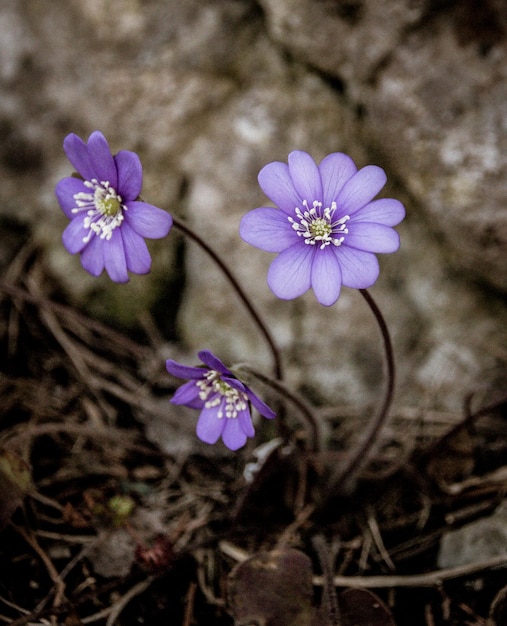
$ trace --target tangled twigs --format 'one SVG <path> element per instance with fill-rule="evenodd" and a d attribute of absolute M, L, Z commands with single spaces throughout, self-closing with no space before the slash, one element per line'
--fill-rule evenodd
<path fill-rule="evenodd" d="M 56 608 L 60 606 L 64 598 L 65 588 L 65 584 L 49 557 L 39 544 L 37 540 L 30 531 L 11 523 L 11 525 L 14 529 L 30 546 L 37 554 L 44 564 L 55 587 L 53 606 Z"/>
<path fill-rule="evenodd" d="M 93 623 L 107 616 L 106 626 L 113 626 L 121 613 L 132 599 L 147 590 L 155 577 L 151 576 L 137 583 L 124 594 L 114 602 L 114 604 L 96 614 L 86 617 L 81 621 L 86 624 Z"/>
<path fill-rule="evenodd" d="M 106 583 L 99 588 L 95 587 L 87 592 L 82 594 L 77 598 L 62 601 L 58 607 L 44 608 L 40 607 L 10 622 L 10 626 L 24 626 L 47 617 L 64 615 L 74 611 L 82 605 L 106 593 L 117 592 L 120 585 L 131 582 L 131 579 L 128 580 L 116 579 Z M 91 623 L 109 615 L 116 605 L 113 605 L 100 612 L 100 618 L 97 614 L 81 619 L 81 623 Z M 143 591 L 142 586 L 148 581 L 144 577 L 142 581 L 133 583 L 133 588 L 139 591 L 140 585 L 142 590 L 129 596 L 129 601 L 135 596 Z M 124 596 L 119 597 L 120 603 Z M 148 579 L 151 585 L 152 580 Z M 125 604 L 121 607 L 124 609 Z"/>
<path fill-rule="evenodd" d="M 21 287 L 9 282 L 4 279 L 0 279 L 0 290 L 18 300 L 34 305 L 39 308 L 44 307 L 48 308 L 61 318 L 64 323 L 72 328 L 73 332 L 79 335 L 83 338 L 92 335 L 99 338 L 107 336 L 109 341 L 117 347 L 128 352 L 134 357 L 140 360 L 146 359 L 148 349 L 135 342 L 128 337 L 112 328 L 109 327 L 96 320 L 78 312 L 77 310 L 69 306 L 55 302 L 44 296 L 40 292 L 36 294 Z"/>
<path fill-rule="evenodd" d="M 507 410 L 507 396 L 474 412 L 469 411 L 470 396 L 467 400 L 466 407 L 465 418 L 449 430 L 441 437 L 423 449 L 416 452 L 414 456 L 414 461 L 422 461 L 431 458 L 459 433 L 470 426 L 476 421 L 481 418 L 498 412 Z"/>
<path fill-rule="evenodd" d="M 309 449 L 315 452 L 319 450 L 320 441 L 318 421 L 312 409 L 309 405 L 300 395 L 293 392 L 282 382 L 278 380 L 274 380 L 268 377 L 248 366 L 242 364 L 235 368 L 240 372 L 242 376 L 252 377 L 257 379 L 272 389 L 282 398 L 289 403 L 293 405 L 304 419 L 308 432 Z"/>

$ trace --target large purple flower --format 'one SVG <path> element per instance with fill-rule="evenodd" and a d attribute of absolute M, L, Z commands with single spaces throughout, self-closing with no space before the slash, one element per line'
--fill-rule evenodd
<path fill-rule="evenodd" d="M 295 151 L 288 156 L 288 165 L 281 162 L 268 163 L 259 173 L 259 183 L 264 192 L 279 208 L 260 207 L 248 212 L 241 221 L 240 234 L 245 241 L 265 251 L 279 253 L 270 266 L 267 279 L 270 288 L 280 299 L 292 299 L 312 288 L 318 301 L 325 306 L 333 305 L 339 297 L 341 286 L 363 289 L 372 286 L 379 274 L 379 265 L 375 253 L 391 253 L 399 248 L 399 236 L 393 228 L 405 217 L 404 206 L 398 200 L 387 198 L 373 200 L 386 182 L 385 172 L 379 167 L 370 165 L 358 170 L 351 158 L 342 153 L 329 154 L 318 166 L 307 152 Z"/>
<path fill-rule="evenodd" d="M 63 243 L 71 254 L 80 253 L 82 267 L 96 277 L 105 269 L 113 281 L 123 283 L 129 280 L 128 272 L 143 274 L 150 272 L 151 258 L 144 238 L 161 238 L 167 235 L 172 225 L 172 217 L 166 212 L 148 203 L 137 200 L 142 186 L 142 167 L 138 155 L 129 151 L 121 151 L 113 156 L 104 135 L 97 130 L 90 135 L 87 144 L 74 134 L 69 134 L 64 141 L 64 151 L 81 178 L 68 177 L 59 181 L 54 191 L 65 215 L 71 220 L 63 234 Z"/>
<path fill-rule="evenodd" d="M 198 355 L 205 367 L 189 367 L 170 359 L 166 361 L 166 367 L 169 373 L 175 377 L 191 379 L 177 390 L 171 401 L 175 404 L 182 405 L 201 410 L 196 429 L 197 435 L 204 443 L 214 444 L 221 436 L 225 445 L 232 450 L 237 450 L 245 444 L 248 437 L 254 437 L 254 432 L 250 411 L 250 402 L 265 417 L 270 419 L 275 417 L 275 413 L 246 385 L 242 382 L 214 355 L 208 351 L 201 351 Z"/>

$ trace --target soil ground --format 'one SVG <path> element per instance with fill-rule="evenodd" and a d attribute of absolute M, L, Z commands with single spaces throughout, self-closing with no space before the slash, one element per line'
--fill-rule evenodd
<path fill-rule="evenodd" d="M 252 478 L 245 478 L 245 464 L 253 462 L 252 448 L 270 439 L 261 427 L 254 444 L 232 455 L 220 446 L 209 449 L 197 445 L 171 455 L 146 434 L 145 422 L 138 417 L 169 399 L 175 388 L 160 356 L 160 338 L 154 321 L 134 338 L 84 315 L 55 293 L 35 250 L 20 251 L 0 278 L 0 387 L 1 411 L 0 484 L 0 622 L 14 624 L 197 625 L 264 624 L 337 624 L 362 626 L 507 625 L 505 603 L 498 594 L 507 582 L 507 551 L 469 563 L 440 568 L 437 560 L 442 538 L 453 530 L 492 514 L 505 497 L 507 486 L 507 401 L 498 397 L 478 405 L 473 395 L 465 401 L 462 415 L 410 411 L 392 416 L 382 442 L 349 494 L 329 492 L 329 475 L 346 457 L 350 438 L 359 433 L 366 419 L 349 408 L 321 408 L 318 413 L 334 437 L 326 453 L 308 449 L 305 431 L 297 416 L 287 416 L 288 436 L 256 467 Z M 274 580 L 248 571 L 246 587 L 238 564 L 265 553 L 276 562 Z M 374 604 L 381 612 L 375 620 L 364 616 Z M 265 603 L 266 585 L 278 590 Z M 301 553 L 309 558 L 310 570 L 299 560 Z M 357 589 L 357 594 L 343 595 L 343 589 Z M 309 575 L 310 599 L 304 595 Z"/>

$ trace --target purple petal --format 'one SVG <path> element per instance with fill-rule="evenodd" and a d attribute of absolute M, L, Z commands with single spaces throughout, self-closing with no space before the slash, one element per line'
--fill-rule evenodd
<path fill-rule="evenodd" d="M 268 406 L 250 389 L 246 386 L 246 392 L 251 403 L 261 415 L 268 419 L 272 419 L 276 417 L 276 413 Z"/>
<path fill-rule="evenodd" d="M 222 433 L 222 439 L 224 443 L 230 450 L 234 451 L 244 446 L 247 440 L 247 436 L 243 430 L 240 422 L 238 418 L 227 419 Z"/>
<path fill-rule="evenodd" d="M 324 158 L 319 166 L 323 188 L 323 201 L 324 207 L 330 207 L 331 203 L 335 200 L 346 182 L 357 172 L 357 168 L 352 159 L 344 153 L 333 153 Z"/>
<path fill-rule="evenodd" d="M 240 225 L 240 235 L 246 242 L 267 252 L 279 252 L 292 245 L 297 242 L 298 238 L 297 234 L 291 226 L 288 220 L 287 214 L 279 209 L 265 207 L 261 207 L 250 211 L 242 218 Z"/>
<path fill-rule="evenodd" d="M 374 165 L 368 165 L 360 170 L 349 179 L 344 185 L 336 200 L 338 207 L 346 214 L 351 215 L 356 211 L 363 207 L 373 199 L 386 183 L 387 178 L 383 169 Z"/>
<path fill-rule="evenodd" d="M 238 413 L 237 421 L 239 421 L 242 430 L 247 437 L 253 437 L 255 434 L 255 430 L 252 423 L 251 415 L 249 409 L 246 409 Z"/>
<path fill-rule="evenodd" d="M 201 410 L 203 409 L 205 402 L 198 395 L 194 400 L 190 400 L 185 403 L 185 406 L 192 409 Z"/>
<path fill-rule="evenodd" d="M 82 216 L 75 217 L 67 226 L 63 232 L 62 237 L 62 242 L 69 253 L 74 254 L 82 251 L 87 244 L 87 243 L 84 239 L 88 232 L 83 226 L 84 217 Z"/>
<path fill-rule="evenodd" d="M 201 367 L 197 367 L 187 366 L 183 364 L 177 362 L 169 358 L 166 362 L 166 368 L 169 373 L 175 377 L 185 379 L 202 379 L 206 373 L 205 369 Z"/>
<path fill-rule="evenodd" d="M 98 181 L 107 181 L 115 189 L 117 189 L 117 173 L 116 166 L 107 141 L 104 136 L 100 131 L 95 131 L 89 136 L 87 147 L 91 163 L 95 172 L 95 176 Z"/>
<path fill-rule="evenodd" d="M 224 374 L 221 377 L 221 379 L 230 386 L 236 389 L 242 393 L 247 393 L 247 388 L 244 383 L 237 378 L 231 373 L 228 374 L 230 375 Z"/>
<path fill-rule="evenodd" d="M 270 288 L 276 296 L 282 299 L 293 299 L 305 293 L 311 287 L 311 272 L 312 258 L 315 251 L 313 246 L 299 242 L 283 251 L 274 259 L 269 268 L 267 276 L 267 281 Z"/>
<path fill-rule="evenodd" d="M 342 245 L 336 250 L 340 264 L 342 276 L 342 284 L 347 287 L 359 289 L 364 289 L 373 285 L 377 279 L 379 274 L 379 266 L 378 261 L 375 255 L 371 253 L 358 250 Z"/>
<path fill-rule="evenodd" d="M 401 202 L 395 199 L 387 198 L 380 198 L 369 203 L 354 214 L 354 222 L 362 221 L 383 224 L 387 226 L 395 226 L 401 222 L 405 216 L 405 209 Z"/>
<path fill-rule="evenodd" d="M 84 179 L 89 180 L 93 179 L 96 176 L 94 168 L 90 159 L 87 147 L 84 141 L 75 134 L 71 133 L 64 138 L 63 147 L 67 157 L 75 169 Z"/>
<path fill-rule="evenodd" d="M 171 215 L 165 211 L 148 203 L 139 201 L 130 201 L 125 203 L 127 208 L 124 213 L 125 219 L 139 236 L 154 239 L 164 238 L 168 233 L 173 223 Z"/>
<path fill-rule="evenodd" d="M 319 169 L 311 156 L 305 152 L 301 151 L 292 151 L 288 157 L 288 165 L 291 178 L 298 195 L 303 199 L 307 199 L 310 209 L 313 201 L 323 201 L 322 183 Z"/>
<path fill-rule="evenodd" d="M 62 209 L 66 216 L 70 219 L 74 219 L 76 215 L 72 213 L 72 209 L 76 208 L 76 202 L 74 198 L 74 194 L 83 192 L 88 193 L 91 191 L 85 187 L 83 181 L 74 177 L 68 177 L 59 181 L 55 187 L 55 194 Z"/>
<path fill-rule="evenodd" d="M 104 241 L 100 239 L 100 237 L 93 235 L 88 243 L 81 253 L 81 264 L 84 269 L 94 276 L 99 276 L 102 272 L 104 268 L 104 255 L 103 251 L 104 245 Z"/>
<path fill-rule="evenodd" d="M 312 288 L 319 303 L 325 306 L 331 306 L 336 302 L 339 296 L 342 282 L 340 264 L 336 255 L 335 250 L 329 246 L 322 250 L 318 250 L 315 255 L 312 266 L 311 279 Z"/>
<path fill-rule="evenodd" d="M 400 239 L 398 233 L 390 227 L 379 224 L 364 222 L 355 222 L 352 220 L 347 224 L 349 232 L 346 236 L 346 245 L 350 247 L 369 252 L 382 253 L 392 253 L 399 249 Z"/>
<path fill-rule="evenodd" d="M 220 437 L 225 426 L 226 418 L 218 418 L 217 414 L 220 407 L 216 406 L 209 409 L 205 408 L 202 411 L 199 417 L 196 428 L 196 433 L 199 439 L 204 442 L 210 444 L 214 444 Z"/>
<path fill-rule="evenodd" d="M 111 280 L 118 283 L 125 283 L 129 281 L 124 246 L 120 228 L 117 228 L 112 231 L 112 236 L 110 240 L 104 242 L 103 248 L 104 260 L 104 266 Z"/>
<path fill-rule="evenodd" d="M 125 220 L 121 228 L 127 267 L 128 270 L 136 274 L 146 274 L 150 271 L 151 263 L 151 257 L 144 239 L 134 231 Z"/>
<path fill-rule="evenodd" d="M 195 408 L 195 401 L 199 399 L 199 408 L 202 408 L 203 402 L 199 397 L 199 389 L 196 385 L 195 381 L 191 381 L 184 384 L 178 388 L 171 399 L 171 403 L 179 405 L 189 405 L 193 408 Z"/>
<path fill-rule="evenodd" d="M 263 167 L 259 173 L 258 180 L 260 186 L 268 198 L 270 198 L 277 206 L 288 214 L 292 215 L 296 207 L 300 206 L 301 200 L 294 187 L 287 164 L 280 162 L 272 162 Z"/>
<path fill-rule="evenodd" d="M 228 368 L 224 365 L 222 361 L 211 352 L 207 350 L 203 350 L 198 353 L 199 359 L 209 368 L 213 370 L 217 371 L 222 374 L 231 375 L 232 377 L 232 374 Z"/>
<path fill-rule="evenodd" d="M 142 186 L 142 166 L 138 155 L 133 152 L 124 150 L 114 156 L 118 177 L 117 190 L 124 202 L 135 200 L 140 194 Z"/>

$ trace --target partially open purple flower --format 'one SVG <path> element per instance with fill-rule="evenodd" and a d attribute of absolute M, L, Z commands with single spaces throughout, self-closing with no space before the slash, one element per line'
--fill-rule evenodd
<path fill-rule="evenodd" d="M 171 401 L 175 404 L 182 405 L 201 410 L 196 429 L 197 435 L 204 443 L 214 444 L 221 436 L 225 445 L 232 450 L 236 450 L 245 445 L 247 438 L 255 435 L 250 412 L 250 403 L 265 417 L 270 419 L 275 417 L 275 413 L 246 385 L 242 382 L 214 355 L 208 351 L 201 351 L 198 355 L 205 367 L 190 367 L 176 362 L 170 359 L 166 361 L 166 367 L 169 373 L 175 377 L 191 379 L 177 390 Z"/>
<path fill-rule="evenodd" d="M 370 165 L 358 170 L 351 158 L 342 153 L 329 154 L 318 166 L 307 152 L 295 151 L 288 156 L 288 165 L 281 162 L 268 163 L 259 173 L 259 183 L 264 192 L 279 208 L 260 207 L 248 212 L 241 221 L 240 234 L 245 241 L 265 251 L 279 253 L 270 266 L 267 278 L 268 284 L 275 295 L 282 299 L 296 298 L 312 287 L 318 301 L 325 306 L 333 305 L 339 297 L 341 286 L 363 289 L 372 286 L 379 274 L 379 265 L 374 253 L 391 253 L 399 248 L 399 236 L 393 228 L 405 217 L 404 207 L 398 200 L 387 198 L 372 200 L 387 182 L 385 172 L 379 167 Z"/>
<path fill-rule="evenodd" d="M 129 151 L 121 151 L 113 156 L 104 135 L 96 130 L 90 136 L 87 144 L 74 134 L 69 134 L 64 141 L 64 150 L 71 163 L 82 178 L 68 177 L 59 181 L 54 191 L 65 215 L 71 220 L 63 234 L 63 244 L 71 254 L 80 253 L 82 267 L 96 277 L 105 269 L 113 281 L 123 283 L 129 280 L 128 272 L 143 274 L 150 272 L 151 258 L 144 238 L 161 238 L 167 235 L 172 225 L 172 217 L 166 212 L 150 204 L 137 200 L 142 186 L 142 167 L 138 155 Z"/>

